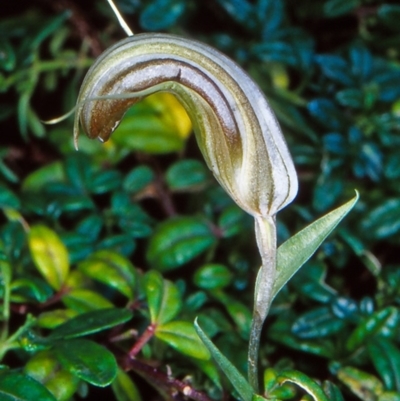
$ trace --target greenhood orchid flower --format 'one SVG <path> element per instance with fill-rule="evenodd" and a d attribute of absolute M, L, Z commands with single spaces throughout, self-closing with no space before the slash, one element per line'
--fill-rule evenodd
<path fill-rule="evenodd" d="M 129 107 L 142 98 L 153 93 L 163 91 L 173 93 L 183 105 L 192 121 L 197 141 L 208 166 L 220 184 L 238 205 L 255 218 L 257 243 L 260 251 L 262 262 L 256 285 L 253 326 L 250 340 L 249 363 L 250 381 L 256 387 L 258 345 L 261 328 L 269 309 L 276 268 L 276 237 L 275 214 L 292 201 L 298 190 L 297 175 L 289 152 L 278 123 L 262 91 L 236 63 L 218 51 L 202 43 L 172 35 L 151 33 L 131 36 L 114 45 L 98 58 L 87 74 L 79 93 L 74 128 L 75 141 L 79 132 L 79 121 L 88 136 L 105 141 L 116 128 Z"/>

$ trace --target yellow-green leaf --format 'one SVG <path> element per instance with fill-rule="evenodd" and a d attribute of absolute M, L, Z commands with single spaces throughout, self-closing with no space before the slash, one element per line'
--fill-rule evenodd
<path fill-rule="evenodd" d="M 210 353 L 200 339 L 192 323 L 180 321 L 174 321 L 156 327 L 155 336 L 180 352 L 186 355 L 199 359 L 208 360 L 210 357 Z"/>
<path fill-rule="evenodd" d="M 93 291 L 85 289 L 76 289 L 71 291 L 62 298 L 63 302 L 67 307 L 80 313 L 82 313 L 105 308 L 110 308 L 114 306 L 113 304 L 101 295 Z"/>
<path fill-rule="evenodd" d="M 28 241 L 31 254 L 35 265 L 46 280 L 55 290 L 59 290 L 64 283 L 69 272 L 69 266 L 68 253 L 67 249 L 60 239 L 56 232 L 45 226 L 41 225 L 37 225 L 32 227 L 28 235 Z"/>

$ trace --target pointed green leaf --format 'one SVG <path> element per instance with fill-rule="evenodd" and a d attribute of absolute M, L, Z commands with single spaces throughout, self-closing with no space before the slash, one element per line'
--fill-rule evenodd
<path fill-rule="evenodd" d="M 251 386 L 246 380 L 224 355 L 217 348 L 203 331 L 198 324 L 196 319 L 194 325 L 197 333 L 203 342 L 210 352 L 215 361 L 227 377 L 235 389 L 239 394 L 242 397 L 243 401 L 252 401 L 253 395 L 253 391 Z"/>
<path fill-rule="evenodd" d="M 281 384 L 288 382 L 294 383 L 300 387 L 304 390 L 316 401 L 329 401 L 327 397 L 321 387 L 313 380 L 301 372 L 293 370 L 289 370 L 278 374 L 277 381 Z"/>
<path fill-rule="evenodd" d="M 115 326 L 126 322 L 132 318 L 132 312 L 127 309 L 108 308 L 84 313 L 73 318 L 62 324 L 52 331 L 48 338 L 52 340 L 67 339 L 83 336 L 98 332 Z"/>
<path fill-rule="evenodd" d="M 389 336 L 390 335 L 395 335 L 400 319 L 400 314 L 398 309 L 394 307 L 387 307 L 374 313 L 359 324 L 349 337 L 346 344 L 347 350 L 353 351 L 357 348 L 365 345 L 367 340 L 379 335 Z"/>
<path fill-rule="evenodd" d="M 43 225 L 38 225 L 32 227 L 28 235 L 28 241 L 30 250 L 34 263 L 47 282 L 56 290 L 60 290 L 69 272 L 69 267 L 68 252 L 65 246 L 61 241 L 56 232 Z"/>
<path fill-rule="evenodd" d="M 40 383 L 27 375 L 12 372 L 14 373 L 6 373 L 0 374 L 0 397 L 1 401 L 56 401 L 53 395 Z"/>
<path fill-rule="evenodd" d="M 57 344 L 54 348 L 56 355 L 62 366 L 73 374 L 93 385 L 103 387 L 108 385 L 113 381 L 117 374 L 117 364 L 114 355 L 109 351 L 95 342 L 83 339 L 75 339 L 77 340 L 63 341 Z"/>
<path fill-rule="evenodd" d="M 359 197 L 358 192 L 356 197 L 342 206 L 327 214 L 308 226 L 285 242 L 278 248 L 277 259 L 277 274 L 273 290 L 273 298 L 297 271 L 314 253 L 326 238 L 349 212 L 353 208 Z"/>
<path fill-rule="evenodd" d="M 192 324 L 188 322 L 178 321 L 173 321 L 156 327 L 155 336 L 177 350 L 182 353 L 198 359 L 207 360 L 210 358 L 210 354 L 205 346 L 201 341 Z"/>
<path fill-rule="evenodd" d="M 161 274 L 155 271 L 151 271 L 146 274 L 144 281 L 146 296 L 150 313 L 151 321 L 152 323 L 161 324 L 159 325 L 166 323 L 171 320 L 177 315 L 181 308 L 182 304 L 181 296 L 176 286 L 171 282 L 162 278 Z"/>
<path fill-rule="evenodd" d="M 102 250 L 91 255 L 77 266 L 82 272 L 86 275 L 109 286 L 114 288 L 130 299 L 133 299 L 133 293 L 136 277 L 134 268 L 130 261 L 117 253 L 110 250 Z"/>

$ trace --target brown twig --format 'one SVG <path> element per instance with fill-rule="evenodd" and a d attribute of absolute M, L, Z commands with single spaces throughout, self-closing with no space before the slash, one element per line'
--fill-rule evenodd
<path fill-rule="evenodd" d="M 153 336 L 155 331 L 156 325 L 154 324 L 150 324 L 143 333 L 138 340 L 131 349 L 128 354 L 130 358 L 134 358 L 140 351 L 143 347 Z"/>
<path fill-rule="evenodd" d="M 178 393 L 186 397 L 195 401 L 212 401 L 206 394 L 195 389 L 189 384 L 174 378 L 158 369 L 148 365 L 138 360 L 127 357 L 122 363 L 123 369 L 127 371 L 132 370 L 150 382 L 154 386 L 162 389 L 171 396 L 172 399 L 176 400 Z"/>

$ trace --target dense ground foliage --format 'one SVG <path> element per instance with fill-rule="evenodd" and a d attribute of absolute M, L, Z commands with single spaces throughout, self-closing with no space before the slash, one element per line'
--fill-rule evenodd
<path fill-rule="evenodd" d="M 191 133 L 191 124 L 177 100 L 168 94 L 153 95 L 133 107 L 108 143 L 102 144 L 80 137 L 79 152 L 74 151 L 71 118 L 52 126 L 41 122 L 66 113 L 74 105 L 82 78 L 96 56 L 125 35 L 105 1 L 33 1 L 6 5 L 0 18 L 0 209 L 0 262 L 1 326 L 0 339 L 0 400 L 17 387 L 23 400 L 62 400 L 103 397 L 111 400 L 190 399 L 232 399 L 231 388 L 217 370 L 192 327 L 195 316 L 223 353 L 243 372 L 246 368 L 246 355 L 256 268 L 260 263 L 254 239 L 252 220 L 223 192 L 206 167 Z M 356 188 L 361 198 L 354 210 L 275 299 L 263 335 L 260 353 L 266 392 L 273 400 L 302 400 L 300 388 L 289 385 L 279 387 L 275 379 L 284 369 L 296 369 L 319 381 L 329 380 L 338 386 L 346 400 L 400 401 L 400 264 L 398 258 L 400 235 L 400 7 L 397 1 L 371 0 L 118 0 L 117 4 L 134 32 L 163 31 L 201 40 L 223 51 L 243 66 L 262 88 L 277 115 L 294 158 L 300 181 L 300 192 L 295 202 L 278 216 L 278 236 L 281 243 L 316 218 L 353 197 Z"/>

